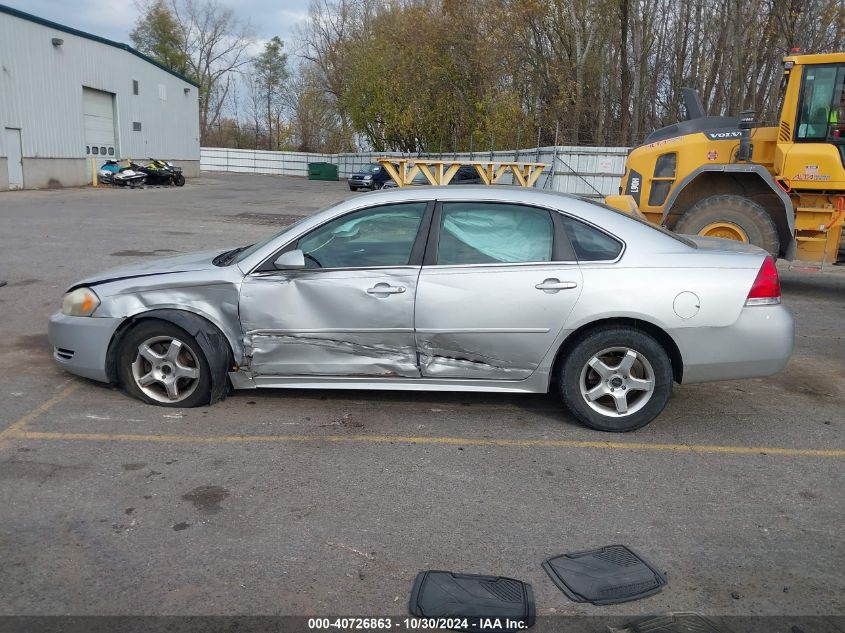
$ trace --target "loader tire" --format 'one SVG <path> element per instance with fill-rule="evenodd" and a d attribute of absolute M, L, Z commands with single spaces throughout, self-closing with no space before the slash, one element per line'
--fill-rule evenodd
<path fill-rule="evenodd" d="M 780 243 L 777 228 L 772 218 L 761 205 L 748 198 L 735 195 L 715 195 L 700 200 L 685 212 L 675 226 L 674 231 L 681 234 L 720 237 L 748 242 L 765 250 L 775 257 L 779 255 Z"/>

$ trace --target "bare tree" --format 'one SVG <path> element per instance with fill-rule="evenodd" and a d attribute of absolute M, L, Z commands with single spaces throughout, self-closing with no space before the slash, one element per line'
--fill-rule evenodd
<path fill-rule="evenodd" d="M 209 130 L 218 123 L 230 92 L 235 89 L 234 75 L 250 62 L 249 50 L 254 42 L 254 31 L 249 23 L 245 23 L 236 18 L 231 8 L 222 6 L 215 0 L 170 0 L 170 8 L 178 26 L 184 49 L 188 57 L 189 74 L 199 85 L 200 130 L 203 143 L 208 138 Z"/>

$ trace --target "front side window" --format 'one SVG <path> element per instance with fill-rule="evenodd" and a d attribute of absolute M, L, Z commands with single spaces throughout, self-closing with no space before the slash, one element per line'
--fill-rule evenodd
<path fill-rule="evenodd" d="M 350 213 L 325 224 L 299 239 L 296 247 L 304 252 L 307 268 L 352 268 L 408 265 L 427 202 L 418 202 L 383 206 Z"/>
<path fill-rule="evenodd" d="M 826 65 L 822 66 L 807 66 L 804 71 L 799 114 L 798 139 L 822 141 L 830 137 L 836 137 L 835 132 L 839 131 L 845 111 L 845 65 Z"/>
<path fill-rule="evenodd" d="M 584 223 L 563 215 L 563 221 L 566 233 L 568 237 L 579 262 L 590 261 L 611 261 L 616 259 L 621 252 L 623 246 L 618 240 L 599 230 Z"/>
<path fill-rule="evenodd" d="M 472 202 L 468 203 L 443 203 L 436 264 L 449 265 L 544 262 L 551 261 L 554 229 L 550 215 L 545 210 L 517 205 Z"/>

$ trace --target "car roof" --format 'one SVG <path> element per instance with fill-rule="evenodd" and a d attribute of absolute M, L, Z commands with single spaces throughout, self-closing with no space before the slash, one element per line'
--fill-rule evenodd
<path fill-rule="evenodd" d="M 459 201 L 463 200 L 497 202 L 541 206 L 564 210 L 583 205 L 589 209 L 596 209 L 612 214 L 617 213 L 594 203 L 570 194 L 533 188 L 507 185 L 464 184 L 459 187 L 444 185 L 438 185 L 422 187 L 400 187 L 366 193 L 347 201 L 351 203 L 366 199 L 366 203 L 359 206 L 369 206 L 382 203 L 423 200 Z"/>

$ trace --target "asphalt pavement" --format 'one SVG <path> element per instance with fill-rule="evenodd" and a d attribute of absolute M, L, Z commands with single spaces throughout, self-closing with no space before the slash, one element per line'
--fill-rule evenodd
<path fill-rule="evenodd" d="M 205 174 L 180 189 L 77 189 L 0 194 L 0 338 L 0 615 L 404 615 L 413 578 L 420 569 L 439 569 L 515 577 L 532 583 L 539 615 L 633 615 L 689 610 L 713 616 L 845 616 L 845 548 L 842 543 L 845 508 L 845 266 L 818 273 L 782 271 L 784 301 L 797 319 L 796 351 L 785 372 L 770 378 L 678 387 L 660 419 L 632 435 L 605 435 L 579 426 L 562 408 L 556 396 L 327 391 L 253 391 L 236 393 L 217 405 L 195 409 L 160 409 L 130 399 L 118 390 L 64 373 L 53 364 L 45 327 L 69 283 L 103 269 L 156 256 L 252 243 L 293 220 L 352 194 L 345 184 L 266 176 Z M 548 556 L 617 543 L 633 546 L 668 574 L 669 583 L 658 596 L 621 605 L 600 607 L 568 601 L 539 566 Z"/>

